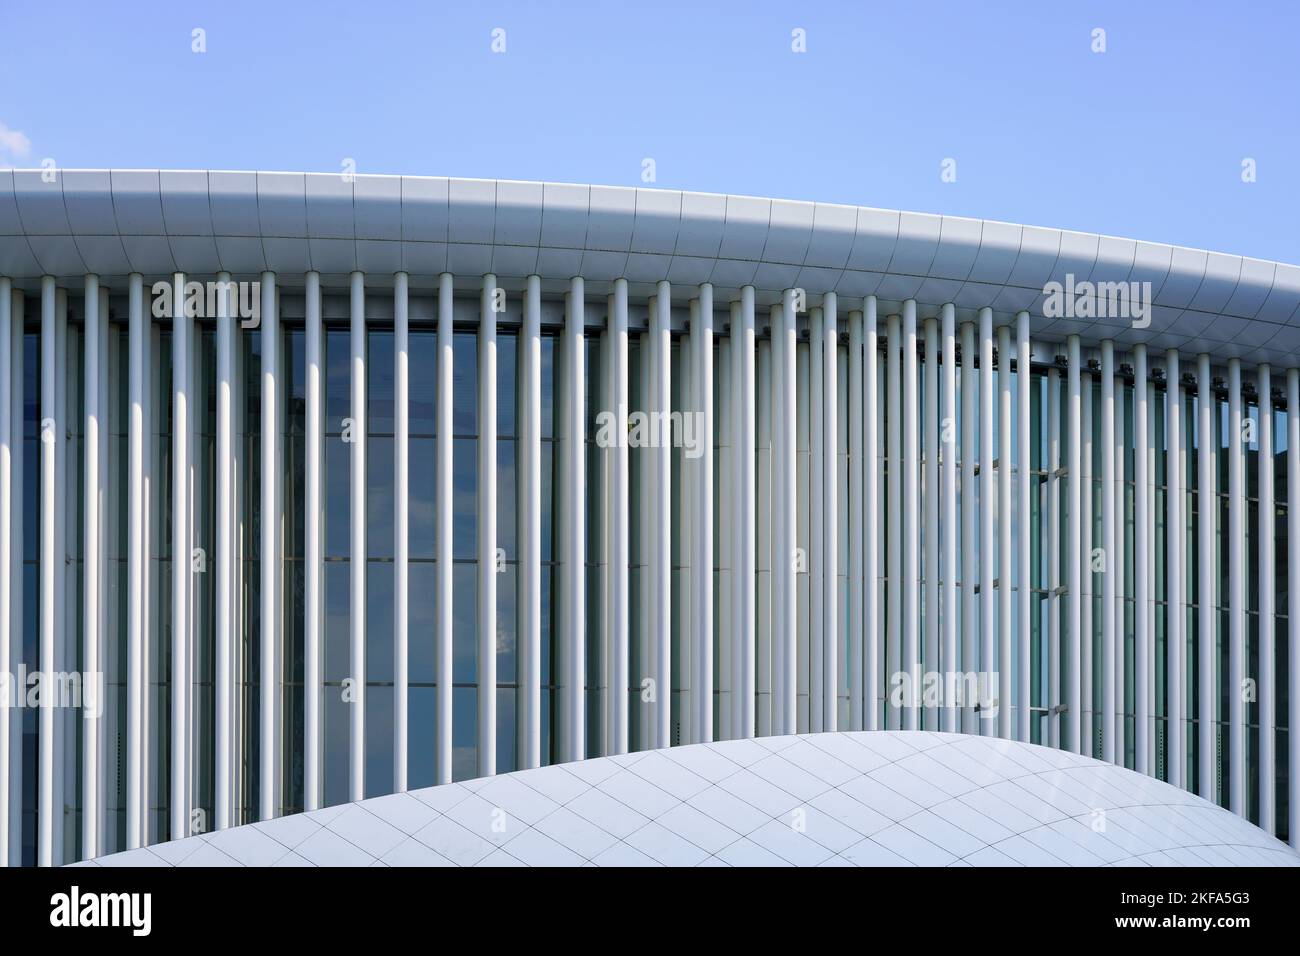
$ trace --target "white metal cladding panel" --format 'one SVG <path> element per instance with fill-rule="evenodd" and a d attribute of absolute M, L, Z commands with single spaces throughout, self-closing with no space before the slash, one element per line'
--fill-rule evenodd
<path fill-rule="evenodd" d="M 100 858 L 92 866 L 698 866 L 1300 866 L 1300 854 L 1220 807 L 1159 781 L 1092 759 L 1024 743 L 933 732 L 876 731 L 785 736 L 692 745 L 549 766 L 361 801 Z"/>

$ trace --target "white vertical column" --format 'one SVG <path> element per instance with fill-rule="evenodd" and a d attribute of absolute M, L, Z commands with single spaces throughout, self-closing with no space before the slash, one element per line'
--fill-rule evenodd
<path fill-rule="evenodd" d="M 1018 631 L 1016 643 L 1017 683 L 1017 740 L 1030 742 L 1032 563 L 1031 534 L 1031 405 L 1032 383 L 1029 313 L 1021 310 L 1017 315 L 1017 402 L 1018 460 L 1017 464 L 1019 549 Z"/>
<path fill-rule="evenodd" d="M 1095 724 L 1093 674 L 1093 658 L 1096 645 L 1093 622 L 1094 577 L 1091 558 L 1094 546 L 1093 443 L 1093 382 L 1091 374 L 1081 367 L 1080 382 L 1081 429 L 1080 434 L 1081 469 L 1080 477 L 1081 493 L 1080 509 L 1081 537 L 1079 548 L 1081 568 L 1080 617 L 1080 744 L 1083 753 L 1095 758 Z"/>
<path fill-rule="evenodd" d="M 1244 687 L 1245 665 L 1245 633 L 1244 534 L 1246 507 L 1244 492 L 1244 450 L 1242 442 L 1243 414 L 1241 368 L 1239 359 L 1233 358 L 1228 360 L 1228 476 L 1229 482 L 1228 521 L 1228 589 L 1229 621 L 1228 738 L 1225 748 L 1228 754 L 1229 772 L 1229 810 L 1244 817 L 1247 811 L 1245 800 L 1245 750 L 1246 744 Z"/>
<path fill-rule="evenodd" d="M 901 616 L 903 608 L 903 553 L 901 524 L 903 520 L 902 488 L 905 482 L 902 459 L 902 437 L 906 423 L 902 420 L 903 384 L 901 380 L 902 336 L 900 315 L 890 315 L 887 319 L 886 387 L 887 391 L 887 497 L 886 512 L 887 558 L 886 573 L 887 577 L 885 667 L 884 687 L 886 694 L 885 729 L 897 730 L 902 727 L 902 711 L 893 706 L 890 693 L 896 675 L 903 671 L 903 625 Z"/>
<path fill-rule="evenodd" d="M 754 519 L 744 511 L 743 496 L 736 492 L 744 469 L 744 443 L 745 415 L 743 395 L 744 373 L 744 321 L 741 301 L 735 299 L 730 303 L 729 348 L 730 443 L 728 456 L 731 469 L 728 483 L 731 488 L 729 549 L 730 559 L 730 625 L 726 630 L 720 662 L 725 676 L 720 710 L 724 739 L 743 737 L 741 711 L 743 658 L 741 618 L 745 604 L 742 568 L 743 561 L 745 525 Z"/>
<path fill-rule="evenodd" d="M 1300 740 L 1300 658 L 1300 613 L 1292 612 L 1288 614 L 1288 780 L 1288 825 L 1289 843 L 1295 849 L 1300 849 Z M 1287 370 L 1287 497 L 1288 541 L 1292 550 L 1287 556 L 1288 595 L 1300 595 L 1300 562 L 1293 558 L 1295 543 L 1300 541 L 1300 369 Z"/>
<path fill-rule="evenodd" d="M 55 574 L 56 548 L 55 515 L 55 451 L 56 433 L 61 426 L 56 417 L 56 290 L 54 277 L 44 276 L 41 282 L 40 490 L 40 555 L 39 666 L 48 675 L 52 672 L 55 647 Z M 52 696 L 40 700 L 39 722 L 37 801 L 37 859 L 40 866 L 54 865 L 54 739 L 55 725 Z"/>
<path fill-rule="evenodd" d="M 304 641 L 305 723 L 304 804 L 307 811 L 321 807 L 322 764 L 321 758 L 322 736 L 323 624 L 323 535 L 324 513 L 322 503 L 323 432 L 323 348 L 320 281 L 319 273 L 310 270 L 305 277 L 306 457 L 305 466 L 305 628 Z"/>
<path fill-rule="evenodd" d="M 756 452 L 755 327 L 754 290 L 751 285 L 741 289 L 740 310 L 741 327 L 738 342 L 740 348 L 739 419 L 742 428 L 737 438 L 740 465 L 737 491 L 741 512 L 739 517 L 740 557 L 738 565 L 740 606 L 733 622 L 737 639 L 740 662 L 740 681 L 736 691 L 739 698 L 737 737 L 753 737 L 755 730 L 756 557 L 755 546 L 755 456 Z"/>
<path fill-rule="evenodd" d="M 280 629 L 277 594 L 279 579 L 279 511 L 277 506 L 279 482 L 279 394 L 277 377 L 279 366 L 279 324 L 275 274 L 268 271 L 261 274 L 261 483 L 260 618 L 259 819 L 268 820 L 276 817 L 277 739 L 276 708 L 279 677 L 276 666 Z M 364 443 L 363 425 L 357 424 L 355 442 Z M 356 485 L 354 477 L 354 514 L 357 506 Z M 359 604 L 354 594 L 353 619 Z"/>
<path fill-rule="evenodd" d="M 172 456 L 172 538 L 171 561 L 172 579 L 171 692 L 170 839 L 178 839 L 189 836 L 186 768 L 188 764 L 188 739 L 185 733 L 188 693 L 187 670 L 189 617 L 189 464 L 189 411 L 190 347 L 192 336 L 192 322 L 184 307 L 185 275 L 178 273 L 173 278 L 172 355 L 173 413 Z"/>
<path fill-rule="evenodd" d="M 941 309 L 942 367 L 942 431 L 943 438 L 941 446 L 936 446 L 934 453 L 941 456 L 942 548 L 942 600 L 941 637 L 942 649 L 935 669 L 954 674 L 959 672 L 958 645 L 959 611 L 957 573 L 958 521 L 957 492 L 957 438 L 955 305 L 946 302 Z M 959 711 L 954 699 L 945 692 L 941 726 L 944 732 L 957 732 Z"/>
<path fill-rule="evenodd" d="M 1151 636 L 1148 611 L 1151 599 L 1147 570 L 1152 561 L 1148 528 L 1151 499 L 1149 495 L 1148 445 L 1149 441 L 1147 389 L 1148 375 L 1146 345 L 1139 344 L 1134 347 L 1134 478 L 1135 498 L 1134 521 L 1134 739 L 1135 769 L 1141 773 L 1150 773 L 1153 768 L 1149 765 L 1151 700 L 1148 691 Z"/>
<path fill-rule="evenodd" d="M 367 438 L 366 375 L 367 347 L 366 337 L 364 273 L 354 270 L 350 275 L 350 409 L 352 421 L 352 449 L 350 457 L 350 556 L 349 675 L 354 683 L 349 713 L 350 753 L 349 778 L 349 801 L 363 800 L 365 793 L 366 599 L 367 548 L 366 543 L 366 442 Z"/>
<path fill-rule="evenodd" d="M 483 275 L 480 302 L 480 322 L 478 342 L 478 451 L 477 539 L 478 767 L 478 776 L 490 776 L 496 773 L 496 539 L 497 517 L 496 489 L 497 461 L 496 314 L 494 307 L 497 285 L 496 275 Z M 570 668 L 574 640 L 581 640 L 581 623 L 575 624 L 570 606 L 572 585 L 568 566 L 573 560 L 573 551 L 567 551 L 565 605 L 569 615 L 564 638 L 569 646 Z M 566 388 L 572 389 L 573 364 L 571 356 L 570 330 L 566 327 Z M 572 740 L 573 715 L 571 698 L 566 698 L 568 710 L 565 726 Z M 581 473 L 570 472 L 570 485 L 580 484 Z M 574 494 L 571 488 L 565 492 L 571 509 Z M 570 420 L 566 437 L 572 442 L 572 424 Z M 573 678 L 571 669 L 565 681 L 566 689 Z"/>
<path fill-rule="evenodd" d="M 1275 596 L 1278 585 L 1275 574 L 1275 551 L 1274 540 L 1276 517 L 1274 494 L 1273 406 L 1270 365 L 1263 364 L 1258 367 L 1257 380 L 1259 423 L 1258 431 L 1259 599 L 1259 693 L 1258 702 L 1259 726 L 1259 826 L 1270 834 L 1275 834 L 1276 798 L 1275 734 L 1276 683 L 1275 678 Z"/>
<path fill-rule="evenodd" d="M 436 711 L 435 784 L 446 784 L 452 780 L 452 762 L 453 586 L 453 443 L 452 438 L 454 397 L 453 344 L 453 279 L 450 273 L 442 273 L 439 277 L 437 332 L 435 471 L 436 596 L 435 601 L 435 707 Z"/>
<path fill-rule="evenodd" d="M 56 542 L 54 618 L 55 634 L 54 653 L 45 670 L 61 671 L 77 652 L 69 644 L 68 617 L 76 608 L 69 606 L 70 590 L 67 586 L 67 560 L 75 545 L 69 540 L 66 507 L 68 500 L 68 443 L 70 415 L 69 404 L 68 292 L 59 288 L 56 292 L 55 347 L 56 362 L 55 447 L 55 538 Z M 69 758 L 74 752 L 74 738 L 69 735 L 69 722 L 62 708 L 56 706 L 54 716 L 53 862 L 56 866 L 65 863 L 64 848 L 67 827 L 65 792 L 76 789 L 77 783 Z"/>
<path fill-rule="evenodd" d="M 1048 453 L 1048 480 L 1047 485 L 1048 509 L 1048 687 L 1045 695 L 1047 708 L 1048 745 L 1058 749 L 1061 745 L 1061 666 L 1060 613 L 1062 590 L 1060 552 L 1058 545 L 1061 540 L 1061 505 L 1060 482 L 1061 460 L 1061 421 L 1059 372 L 1055 364 L 1049 369 L 1047 415 L 1049 424 Z"/>
<path fill-rule="evenodd" d="M 865 483 L 863 402 L 863 314 L 859 311 L 850 311 L 849 318 L 848 444 L 849 448 L 849 492 L 848 496 L 849 554 L 848 653 L 849 731 L 864 730 L 863 677 L 863 651 L 865 630 L 863 616 L 865 606 L 864 577 Z"/>
<path fill-rule="evenodd" d="M 567 299 L 564 338 L 564 406 L 565 416 L 563 444 L 568 481 L 564 490 L 564 562 L 562 568 L 563 605 L 564 610 L 563 751 L 565 760 L 579 760 L 586 755 L 585 738 L 585 485 L 584 344 L 585 294 L 582 277 L 573 277 Z M 663 618 L 666 627 L 669 619 L 665 610 Z"/>
<path fill-rule="evenodd" d="M 1116 706 L 1117 700 L 1115 678 L 1116 638 L 1115 594 L 1117 576 L 1122 574 L 1121 553 L 1116 541 L 1116 512 L 1115 379 L 1114 344 L 1110 339 L 1101 342 L 1101 369 L 1102 401 L 1101 414 L 1102 471 L 1102 538 L 1103 560 L 1101 617 L 1102 625 L 1102 760 L 1116 763 L 1115 740 Z"/>
<path fill-rule="evenodd" d="M 541 374 L 541 279 L 535 274 L 527 278 L 523 307 L 523 325 L 518 350 L 521 380 L 518 404 L 521 439 L 517 477 L 519 548 L 519 616 L 521 763 L 523 770 L 541 766 Z M 626 571 L 619 573 L 617 536 L 627 531 L 615 521 L 608 523 L 611 545 L 612 612 L 617 615 L 620 609 L 626 622 L 626 589 L 619 593 L 619 584 L 626 585 Z M 623 700 L 623 737 L 615 729 L 614 740 L 625 740 L 626 692 L 616 693 L 617 687 L 626 687 L 626 679 L 621 685 L 612 680 L 611 695 L 616 716 L 619 699 Z M 626 355 L 626 286 L 624 281 L 624 360 Z M 620 441 L 613 452 L 616 463 L 626 442 Z M 619 405 L 619 438 L 625 434 Z M 615 310 L 611 308 L 611 326 L 616 322 Z M 626 513 L 626 489 L 624 481 L 624 517 Z M 618 727 L 617 717 L 610 726 Z"/>
<path fill-rule="evenodd" d="M 395 330 L 394 409 L 395 438 L 394 449 L 394 687 L 394 792 L 407 790 L 408 740 L 408 647 L 409 569 L 409 282 L 407 272 L 397 272 L 394 277 L 394 326 Z"/>
<path fill-rule="evenodd" d="M 939 350 L 939 324 L 937 319 L 931 318 L 924 321 L 924 394 L 923 411 L 925 479 L 924 484 L 925 516 L 923 530 L 925 554 L 923 567 L 925 622 L 921 669 L 923 673 L 942 672 L 938 656 L 940 641 L 940 592 L 941 588 L 940 559 L 940 510 L 939 489 L 940 461 L 939 438 L 940 431 L 939 394 L 940 359 Z M 923 710 L 921 726 L 929 730 L 939 730 L 940 712 Z"/>
<path fill-rule="evenodd" d="M 218 274 L 216 330 L 216 451 L 214 463 L 216 494 L 215 700 L 214 720 L 215 726 L 215 830 L 230 827 L 233 717 L 232 701 L 233 603 L 233 540 L 232 484 L 233 480 L 232 394 L 234 346 L 231 296 L 236 294 L 229 273 Z M 312 668 L 305 668 L 305 681 L 310 700 Z M 313 650 L 308 635 L 306 661 L 311 664 Z M 308 710 L 308 749 L 311 745 L 310 704 Z M 309 505 L 307 512 L 309 526 L 315 513 Z M 311 621 L 310 600 L 307 613 Z"/>
<path fill-rule="evenodd" d="M 84 672 L 91 675 L 100 673 L 100 566 L 99 533 L 100 398 L 101 328 L 99 317 L 99 281 L 97 275 L 86 275 L 83 304 L 84 326 L 84 351 L 83 520 L 83 589 L 82 664 Z M 91 859 L 98 855 L 100 806 L 99 801 L 99 719 L 93 707 L 84 712 L 82 739 L 81 819 L 82 859 Z"/>
<path fill-rule="evenodd" d="M 824 487 L 823 470 L 824 466 L 823 393 L 824 323 L 822 307 L 809 309 L 808 389 L 809 417 L 808 540 L 808 650 L 809 732 L 821 732 L 824 713 L 824 670 L 822 661 L 825 633 L 824 580 Z"/>
<path fill-rule="evenodd" d="M 999 637 L 998 660 L 999 685 L 998 694 L 998 736 L 1010 740 L 1013 731 L 1012 684 L 1012 568 L 1012 391 L 1010 326 L 1004 325 L 998 329 L 998 355 L 999 401 L 998 491 L 999 579 L 998 588 L 999 610 L 998 633 Z"/>
<path fill-rule="evenodd" d="M 654 653 L 653 672 L 656 685 L 653 740 L 656 748 L 667 748 L 671 743 L 671 470 L 670 444 L 661 433 L 657 446 L 650 449 L 652 510 L 655 523 L 649 530 L 653 540 L 651 549 L 652 563 L 650 570 Z M 671 404 L 671 285 L 666 281 L 660 281 L 657 286 L 649 333 L 653 380 L 651 389 L 652 413 L 658 415 L 661 422 L 667 422 Z"/>
<path fill-rule="evenodd" d="M 909 698 L 905 701 L 904 729 L 913 730 L 920 728 L 919 599 L 919 542 L 920 526 L 918 497 L 920 482 L 919 449 L 920 424 L 918 410 L 916 303 L 910 299 L 903 302 L 903 414 L 901 420 L 903 431 L 902 516 L 903 562 L 903 662 L 909 676 Z"/>
<path fill-rule="evenodd" d="M 1080 341 L 1076 334 L 1067 338 L 1068 362 L 1067 384 L 1068 398 L 1068 446 L 1067 486 L 1069 517 L 1069 531 L 1067 549 L 1067 586 L 1069 598 L 1066 712 L 1069 719 L 1062 746 L 1076 753 L 1082 752 L 1082 688 L 1081 659 L 1083 591 L 1082 584 L 1082 414 Z"/>
<path fill-rule="evenodd" d="M 9 614 L 6 620 L 10 631 L 10 654 L 0 665 L 17 672 L 16 664 L 22 659 L 24 584 L 24 514 L 26 510 L 23 490 L 24 450 L 25 309 L 25 297 L 21 291 L 13 290 L 10 296 L 10 308 L 12 317 L 11 360 L 7 368 L 10 374 L 9 382 L 11 495 L 18 505 L 4 512 L 10 516 L 6 537 L 9 544 L 11 559 L 9 583 Z M 7 742 L 9 759 L 6 765 L 10 798 L 6 823 L 10 836 L 7 858 L 2 863 L 12 866 L 22 866 L 22 796 L 23 791 L 22 720 L 10 718 Z"/>
<path fill-rule="evenodd" d="M 823 632 L 821 636 L 823 675 L 823 704 L 822 727 L 827 733 L 837 730 L 838 706 L 838 527 L 840 522 L 838 511 L 838 460 L 837 451 L 838 429 L 837 416 L 839 391 L 837 381 L 838 339 L 838 301 L 835 292 L 826 292 L 823 297 L 823 313 L 824 329 L 822 340 L 824 353 L 822 362 L 823 406 L 822 422 L 823 436 L 822 494 L 823 504 Z M 752 414 L 753 405 L 752 396 L 749 405 Z"/>
<path fill-rule="evenodd" d="M 1184 786 L 1185 738 L 1183 723 L 1183 704 L 1184 674 L 1182 664 L 1184 641 L 1183 614 L 1183 571 L 1182 556 L 1185 545 L 1182 520 L 1181 378 L 1178 351 L 1170 348 L 1166 353 L 1166 371 L 1167 393 L 1166 414 L 1167 464 L 1166 583 L 1167 593 L 1166 670 L 1168 710 L 1166 716 L 1166 768 L 1168 781 L 1176 786 Z"/>
<path fill-rule="evenodd" d="M 1218 444 L 1215 433 L 1217 402 L 1212 387 L 1209 354 L 1202 353 L 1198 358 L 1198 483 L 1197 492 L 1199 516 L 1198 612 L 1198 682 L 1199 686 L 1198 745 L 1199 795 L 1212 802 L 1219 802 L 1216 790 L 1217 762 L 1215 703 L 1215 671 L 1218 606 L 1215 584 L 1218 571 L 1217 548 L 1217 514 L 1218 508 L 1215 452 Z"/>
<path fill-rule="evenodd" d="M 992 716 L 983 711 L 994 691 L 991 684 L 996 665 L 996 597 L 994 583 L 996 567 L 994 532 L 995 500 L 996 493 L 994 461 L 994 388 L 992 309 L 985 306 L 979 313 L 979 475 L 980 555 L 979 564 L 980 596 L 980 698 L 979 733 L 990 735 L 996 733 L 997 728 Z"/>
<path fill-rule="evenodd" d="M 1115 762 L 1121 766 L 1127 766 L 1127 745 L 1125 711 L 1125 663 L 1126 605 L 1125 601 L 1126 535 L 1126 490 L 1125 460 L 1127 448 L 1123 375 L 1117 367 L 1114 379 L 1116 413 L 1114 427 L 1113 453 L 1115 464 L 1115 481 L 1116 506 L 1114 516 L 1116 551 L 1114 562 L 1115 603 L 1112 610 L 1116 639 L 1114 668 L 1110 679 L 1114 680 L 1116 712 L 1113 727 Z"/>
<path fill-rule="evenodd" d="M 1117 576 L 1122 573 L 1121 554 L 1116 545 L 1115 412 L 1114 346 L 1111 340 L 1101 342 L 1101 403 L 1102 489 L 1101 516 L 1103 562 L 1102 571 L 1101 631 L 1102 731 L 1102 760 L 1115 763 L 1115 737 L 1116 701 L 1115 670 L 1116 642 L 1115 597 Z"/>
<path fill-rule="evenodd" d="M 865 502 L 864 550 L 863 655 L 863 723 L 861 729 L 874 730 L 878 728 L 877 698 L 879 682 L 878 660 L 879 646 L 879 552 L 881 544 L 881 525 L 879 515 L 879 463 L 878 350 L 877 299 L 869 295 L 864 301 L 864 441 L 864 470 L 863 498 Z"/>
<path fill-rule="evenodd" d="M 12 353 L 14 340 L 13 295 L 10 278 L 0 276 L 0 515 L 5 516 L 0 529 L 0 670 L 13 674 L 10 660 L 12 627 L 11 614 L 12 557 L 11 516 L 14 512 L 12 488 L 12 405 L 13 371 Z M 11 708 L 7 701 L 0 708 L 0 867 L 8 867 L 10 851 L 10 758 Z"/>
<path fill-rule="evenodd" d="M 961 387 L 962 407 L 961 430 L 961 529 L 962 551 L 961 575 L 962 579 L 961 619 L 962 633 L 961 671 L 978 673 L 979 621 L 977 606 L 977 582 L 979 573 L 977 527 L 978 509 L 975 490 L 977 453 L 977 401 L 975 324 L 968 322 L 961 325 Z M 979 733 L 975 701 L 963 699 L 961 711 L 961 732 L 969 734 Z"/>
<path fill-rule="evenodd" d="M 796 290 L 788 289 L 783 293 L 779 350 L 774 347 L 774 381 L 779 387 L 773 406 L 774 427 L 780 434 L 780 455 L 774 455 L 774 463 L 779 470 L 778 501 L 774 523 L 774 534 L 781 545 L 773 571 L 774 595 L 779 595 L 780 603 L 773 611 L 774 645 L 779 645 L 783 678 L 779 711 L 781 715 L 780 726 L 784 733 L 794 733 L 797 725 L 797 622 L 796 581 L 793 556 L 796 538 L 796 433 L 797 343 Z"/>
<path fill-rule="evenodd" d="M 702 456 L 691 467 L 695 467 L 694 497 L 696 504 L 692 534 L 692 555 L 694 590 L 692 605 L 694 640 L 694 679 L 691 686 L 694 733 L 693 742 L 711 741 L 712 708 L 713 524 L 713 464 L 712 441 L 713 399 L 713 287 L 705 282 L 699 288 L 690 331 L 692 354 L 693 389 L 698 416 L 702 420 L 699 435 Z"/>

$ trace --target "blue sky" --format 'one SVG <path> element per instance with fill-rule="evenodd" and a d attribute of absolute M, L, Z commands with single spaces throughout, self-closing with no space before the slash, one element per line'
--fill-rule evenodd
<path fill-rule="evenodd" d="M 643 159 L 654 159 L 657 186 L 830 201 L 1000 219 L 1139 238 L 1300 263 L 1300 70 L 1297 66 L 1300 6 L 1291 0 L 1229 3 L 892 0 L 877 2 L 482 2 L 115 2 L 67 0 L 56 5 L 0 0 L 0 165 L 35 166 L 48 156 L 64 167 L 155 167 L 338 171 L 345 157 L 356 159 L 357 171 L 640 185 Z M 207 53 L 191 53 L 191 29 L 206 30 Z M 807 53 L 791 52 L 791 30 L 806 30 Z M 1106 30 L 1106 53 L 1091 52 L 1093 28 Z M 493 28 L 505 29 L 506 52 L 491 52 Z M 1256 162 L 1257 182 L 1242 183 L 1242 160 Z M 941 182 L 941 163 L 956 160 L 956 182 Z"/>

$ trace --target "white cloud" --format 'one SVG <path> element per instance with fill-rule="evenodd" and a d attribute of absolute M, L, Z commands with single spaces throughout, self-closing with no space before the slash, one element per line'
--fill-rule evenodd
<path fill-rule="evenodd" d="M 31 147 L 31 140 L 21 131 L 11 129 L 0 121 L 0 165 L 12 165 L 20 158 L 26 157 L 30 153 Z"/>

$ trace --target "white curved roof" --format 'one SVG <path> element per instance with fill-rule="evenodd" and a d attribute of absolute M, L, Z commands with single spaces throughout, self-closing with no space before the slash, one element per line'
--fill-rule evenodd
<path fill-rule="evenodd" d="M 414 288 L 440 272 L 520 278 L 534 273 L 557 285 L 581 274 L 599 295 L 602 283 L 625 277 L 637 295 L 665 279 L 684 288 L 711 281 L 723 294 L 747 284 L 757 288 L 759 305 L 771 302 L 784 288 L 799 287 L 816 296 L 831 290 L 852 301 L 875 294 L 886 309 L 913 298 L 924 317 L 950 302 L 964 315 L 988 305 L 1001 325 L 1022 309 L 1031 310 L 1035 335 L 1051 341 L 1076 332 L 1090 342 L 1113 337 L 1122 348 L 1139 342 L 1284 365 L 1300 363 L 1300 266 L 1164 244 L 1003 222 L 822 203 L 641 188 L 449 178 L 268 172 L 123 170 L 60 170 L 52 183 L 38 170 L 0 170 L 0 274 L 15 278 L 143 275 L 277 272 L 289 280 L 310 270 L 333 276 L 358 270 L 380 276 L 406 270 Z M 1071 274 L 1079 281 L 1150 282 L 1155 303 L 1150 328 L 1132 329 L 1126 320 L 1042 319 L 1043 285 Z"/>
<path fill-rule="evenodd" d="M 983 737 L 939 733 L 882 731 L 771 737 L 678 747 L 558 765 L 365 800 L 101 858 L 98 865 L 348 865 L 1132 865 L 1183 866 L 1300 865 L 1300 855 L 1243 819 L 1190 793 L 1123 768 L 1040 746 Z"/>

